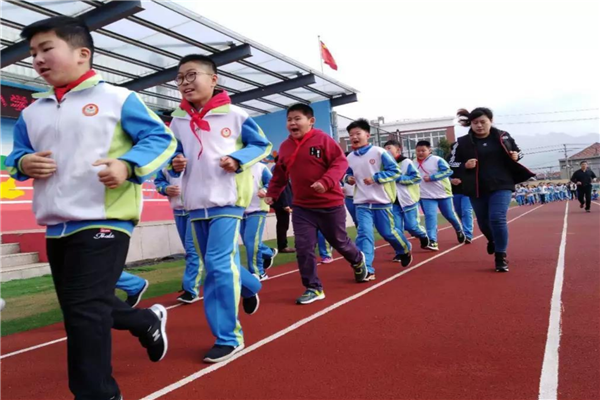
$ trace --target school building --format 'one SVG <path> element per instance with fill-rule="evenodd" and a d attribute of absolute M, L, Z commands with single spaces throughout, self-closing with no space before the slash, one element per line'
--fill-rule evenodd
<path fill-rule="evenodd" d="M 1 139 L 2 145 L 1 204 L 2 280 L 40 275 L 41 270 L 48 272 L 45 251 L 44 229 L 36 224 L 31 208 L 33 190 L 31 181 L 18 182 L 9 177 L 3 161 L 12 150 L 13 128 L 23 109 L 33 102 L 32 93 L 49 89 L 46 84 L 34 71 L 28 45 L 19 38 L 23 27 L 48 17 L 64 15 L 81 17 L 87 22 L 95 42 L 94 69 L 108 82 L 138 92 L 144 101 L 168 124 L 172 110 L 179 106 L 180 96 L 174 81 L 179 59 L 187 54 L 202 54 L 212 57 L 219 69 L 219 88 L 227 91 L 233 103 L 245 109 L 263 129 L 273 145 L 273 153 L 264 161 L 269 162 L 277 153 L 280 143 L 287 138 L 286 109 L 294 103 L 311 104 L 315 110 L 318 128 L 333 136 L 333 110 L 338 106 L 357 101 L 356 90 L 306 65 L 211 21 L 178 3 L 166 0 L 122 1 L 101 1 L 2 2 L 0 55 L 1 69 Z M 173 223 L 173 217 L 168 201 L 156 192 L 152 181 L 143 184 L 144 204 L 141 223 L 134 233 L 128 262 L 158 258 L 182 251 Z M 274 218 L 268 218 L 266 236 L 274 236 Z"/>
<path fill-rule="evenodd" d="M 565 159 L 559 159 L 560 169 L 560 179 L 570 179 L 573 173 L 579 169 L 582 161 L 588 161 L 588 168 L 592 170 L 597 176 L 600 176 L 600 143 L 596 142 L 579 152 Z"/>

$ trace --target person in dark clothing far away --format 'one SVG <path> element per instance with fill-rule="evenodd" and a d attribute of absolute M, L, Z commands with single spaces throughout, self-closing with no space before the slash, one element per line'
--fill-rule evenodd
<path fill-rule="evenodd" d="M 580 208 L 584 208 L 584 204 L 586 213 L 591 211 L 592 183 L 596 181 L 596 176 L 592 170 L 588 168 L 588 164 L 587 161 L 582 161 L 580 165 L 581 169 L 577 171 L 572 175 L 571 180 L 573 182 L 578 186 L 578 199 L 580 203 Z"/>
<path fill-rule="evenodd" d="M 449 164 L 455 173 L 453 177 L 461 180 L 464 194 L 470 197 L 473 208 L 477 217 L 479 228 L 488 240 L 487 252 L 495 255 L 495 267 L 497 272 L 508 272 L 507 250 L 508 240 L 507 213 L 516 184 L 526 181 L 536 175 L 517 162 L 521 158 L 520 151 L 514 140 L 507 132 L 501 131 L 492 126 L 493 120 L 493 112 L 487 108 L 477 108 L 470 112 L 464 109 L 459 110 L 457 114 L 461 126 L 470 127 L 468 135 L 458 138 L 457 142 L 453 145 Z"/>
<path fill-rule="evenodd" d="M 277 246 L 279 253 L 295 253 L 295 248 L 288 247 L 287 233 L 290 225 L 290 215 L 292 212 L 292 195 L 291 184 L 288 182 L 285 189 L 277 200 L 272 206 L 275 212 L 276 218 L 276 226 Z M 278 162 L 279 157 L 277 156 L 274 161 Z M 272 169 L 272 171 L 275 167 L 275 164 Z"/>

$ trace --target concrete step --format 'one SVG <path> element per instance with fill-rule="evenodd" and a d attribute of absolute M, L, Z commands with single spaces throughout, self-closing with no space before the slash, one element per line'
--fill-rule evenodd
<path fill-rule="evenodd" d="M 47 275 L 51 273 L 50 267 L 48 263 L 32 263 L 32 264 L 9 267 L 5 267 L 3 266 L 0 277 L 0 282 L 5 282 L 18 279 L 25 279 Z"/>
<path fill-rule="evenodd" d="M 0 262 L 2 273 L 8 268 L 12 267 L 38 263 L 39 259 L 39 256 L 37 252 L 33 252 L 31 253 L 23 253 L 4 255 L 0 256 Z"/>
<path fill-rule="evenodd" d="M 6 244 L 0 244 L 0 255 L 7 255 L 16 254 L 20 252 L 20 247 L 19 243 L 10 243 Z"/>

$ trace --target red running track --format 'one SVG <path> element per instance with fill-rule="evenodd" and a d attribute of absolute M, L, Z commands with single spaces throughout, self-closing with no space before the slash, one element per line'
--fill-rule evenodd
<path fill-rule="evenodd" d="M 199 303 L 174 309 L 169 314 L 170 353 L 162 363 L 151 364 L 135 339 L 122 332 L 114 332 L 114 373 L 127 400 L 150 395 L 201 370 L 214 371 L 156 398 L 275 399 L 307 398 L 324 399 L 394 398 L 411 399 L 537 399 L 548 326 L 550 303 L 566 204 L 558 203 L 538 208 L 520 208 L 509 213 L 510 218 L 529 213 L 511 223 L 510 274 L 493 273 L 493 259 L 485 253 L 485 239 L 479 239 L 469 246 L 456 246 L 455 234 L 450 229 L 440 233 L 440 247 L 450 252 L 438 255 L 415 250 L 415 265 L 400 277 L 401 267 L 388 261 L 394 256 L 389 246 L 376 252 L 377 282 L 369 284 L 354 284 L 351 270 L 342 260 L 321 268 L 327 299 L 308 306 L 295 306 L 292 301 L 302 291 L 297 273 L 289 274 L 265 283 L 261 296 L 261 309 L 256 316 L 241 316 L 248 347 L 256 349 L 227 364 L 209 368 L 201 363 L 202 355 L 213 343 Z M 598 362 L 581 356 L 598 351 L 598 288 L 597 273 L 598 247 L 583 234 L 580 243 L 567 243 L 567 262 L 563 298 L 565 305 L 559 387 L 560 399 L 598 399 Z M 2 394 L 4 399 L 71 399 L 66 380 L 65 342 L 2 359 Z M 62 331 L 56 326 L 3 338 L 3 354 L 63 336 Z M 598 228 L 598 213 L 584 216 L 573 208 L 569 217 L 569 233 Z M 262 346 L 258 342 L 308 317 L 313 320 Z M 318 317 L 313 315 L 370 288 L 373 290 Z M 293 266 L 275 269 L 274 274 L 294 270 Z M 569 306 L 577 310 L 577 315 L 569 315 Z M 588 252 L 589 257 L 581 257 L 581 249 Z M 581 258 L 571 261 L 572 254 Z"/>

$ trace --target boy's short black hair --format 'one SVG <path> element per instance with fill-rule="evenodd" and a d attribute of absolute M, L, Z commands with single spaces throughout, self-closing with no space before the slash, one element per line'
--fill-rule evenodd
<path fill-rule="evenodd" d="M 297 103 L 288 108 L 287 113 L 288 116 L 291 112 L 299 112 L 306 116 L 309 119 L 314 117 L 314 112 L 313 108 L 308 105 L 301 103 Z"/>
<path fill-rule="evenodd" d="M 83 20 L 79 18 L 64 16 L 56 16 L 33 23 L 22 29 L 20 36 L 29 43 L 35 35 L 52 31 L 55 32 L 56 36 L 68 43 L 71 48 L 87 48 L 91 51 L 90 62 L 90 68 L 92 63 L 94 51 L 95 51 L 94 44 L 89 28 Z"/>
<path fill-rule="evenodd" d="M 424 146 L 428 148 L 431 148 L 431 143 L 429 141 L 425 140 L 422 140 L 417 142 L 416 147 Z"/>
<path fill-rule="evenodd" d="M 362 129 L 370 134 L 370 126 L 369 122 L 365 119 L 360 119 L 356 120 L 349 124 L 346 129 L 348 133 L 349 132 L 353 129 L 358 128 Z"/>
<path fill-rule="evenodd" d="M 586 160 L 584 160 L 580 162 L 580 166 L 581 165 L 585 163 L 587 164 L 589 162 Z"/>
<path fill-rule="evenodd" d="M 181 58 L 178 64 L 178 68 L 185 64 L 189 62 L 195 62 L 205 66 L 208 66 L 213 74 L 217 74 L 217 66 L 215 62 L 209 57 L 205 55 L 197 54 L 191 54 L 185 56 Z"/>
<path fill-rule="evenodd" d="M 394 139 L 393 139 L 386 141 L 383 147 L 392 146 L 399 147 L 397 148 L 402 149 L 402 146 L 400 142 Z"/>

